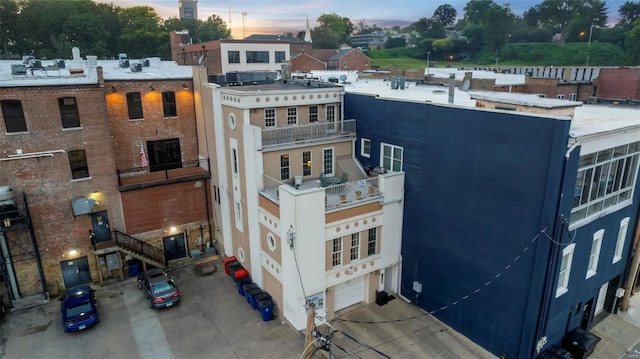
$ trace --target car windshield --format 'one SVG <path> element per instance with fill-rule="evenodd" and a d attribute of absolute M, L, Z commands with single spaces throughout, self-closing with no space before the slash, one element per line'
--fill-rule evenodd
<path fill-rule="evenodd" d="M 91 311 L 92 309 L 90 304 L 89 301 L 87 301 L 75 305 L 73 306 L 67 307 L 66 312 L 68 317 L 72 317 L 80 315 Z"/>
<path fill-rule="evenodd" d="M 152 291 L 154 294 L 158 294 L 163 292 L 170 291 L 174 289 L 174 287 L 171 282 L 163 282 L 156 284 L 152 285 Z"/>

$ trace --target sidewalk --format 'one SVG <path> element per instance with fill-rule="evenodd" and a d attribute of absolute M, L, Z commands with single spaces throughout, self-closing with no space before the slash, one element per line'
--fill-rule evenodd
<path fill-rule="evenodd" d="M 618 314 L 611 314 L 599 323 L 594 326 L 590 331 L 602 339 L 597 345 L 593 353 L 589 358 L 596 359 L 636 359 L 640 358 L 640 293 L 637 293 L 631 297 L 629 304 L 628 312 L 618 311 Z"/>

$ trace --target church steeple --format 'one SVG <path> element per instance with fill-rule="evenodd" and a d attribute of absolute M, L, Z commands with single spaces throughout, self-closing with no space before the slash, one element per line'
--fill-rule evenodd
<path fill-rule="evenodd" d="M 308 17 L 307 15 L 306 26 L 305 35 L 304 40 L 309 43 L 312 43 L 312 40 L 310 32 L 310 29 Z"/>

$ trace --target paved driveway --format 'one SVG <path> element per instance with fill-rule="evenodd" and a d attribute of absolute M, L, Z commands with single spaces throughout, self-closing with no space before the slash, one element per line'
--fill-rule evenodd
<path fill-rule="evenodd" d="M 219 358 L 223 359 L 254 358 L 299 358 L 303 349 L 304 339 L 289 327 L 277 319 L 267 322 L 263 322 L 259 312 L 251 308 L 244 298 L 239 295 L 233 281 L 221 271 L 208 276 L 197 276 L 193 274 L 193 267 L 189 266 L 172 271 L 182 295 L 181 303 L 174 307 L 158 310 L 150 309 L 133 279 L 96 289 L 102 323 L 85 331 L 74 333 L 63 333 L 59 301 L 55 300 L 32 308 L 12 313 L 2 325 L 2 329 L 7 335 L 4 345 L 4 358 L 10 359 L 27 358 L 117 358 L 121 359 L 134 358 Z"/>

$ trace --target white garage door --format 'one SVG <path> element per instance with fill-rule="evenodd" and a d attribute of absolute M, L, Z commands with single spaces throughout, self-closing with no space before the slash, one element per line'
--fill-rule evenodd
<path fill-rule="evenodd" d="M 347 307 L 364 301 L 365 285 L 365 278 L 366 277 L 362 276 L 348 281 L 340 284 L 335 287 L 334 298 L 335 302 L 334 311 L 338 311 L 339 310 Z"/>

